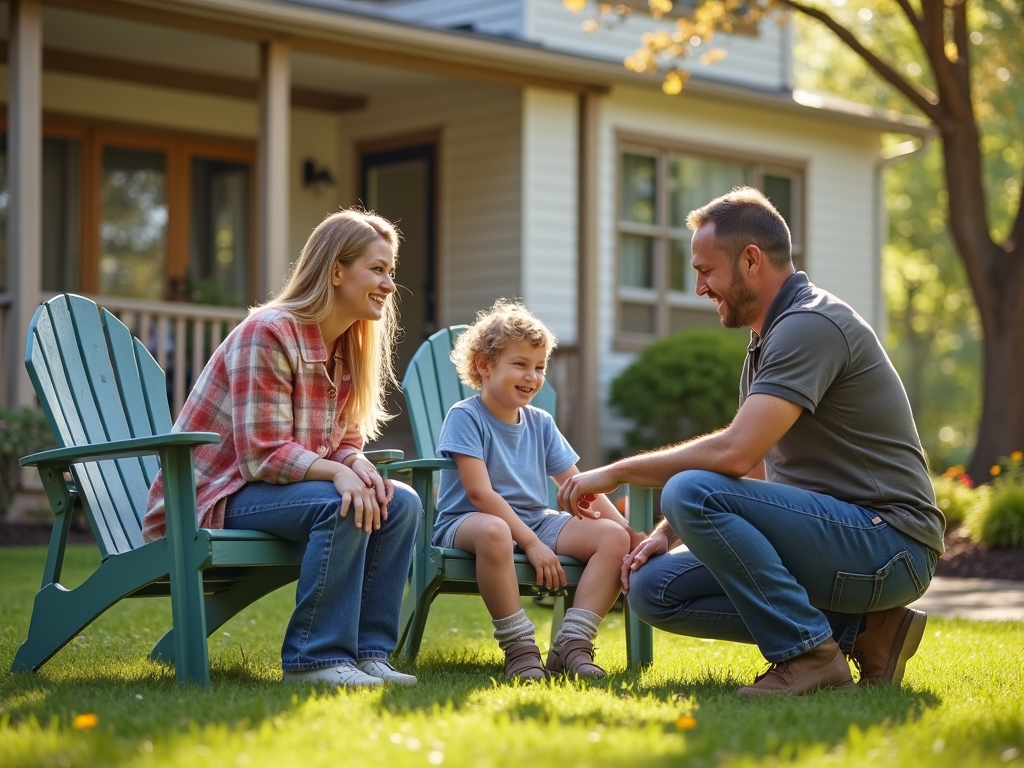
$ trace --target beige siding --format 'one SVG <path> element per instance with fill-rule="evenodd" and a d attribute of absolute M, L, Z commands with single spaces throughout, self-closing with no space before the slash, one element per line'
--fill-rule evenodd
<path fill-rule="evenodd" d="M 617 151 L 616 136 L 619 132 L 645 135 L 725 153 L 733 152 L 790 161 L 804 165 L 805 260 L 811 281 L 847 301 L 870 322 L 877 323 L 883 311 L 878 304 L 878 263 L 874 240 L 875 216 L 875 171 L 879 148 L 877 132 L 857 129 L 829 120 L 800 119 L 745 107 L 733 106 L 698 96 L 665 97 L 630 89 L 617 89 L 606 99 L 601 130 L 600 210 L 599 214 L 600 306 L 615 307 L 615 243 Z M 611 381 L 635 356 L 613 348 L 614 317 L 611 311 L 602 314 L 599 336 L 601 402 L 606 402 Z M 602 444 L 617 444 L 622 426 L 607 411 L 602 419 Z M 706 312 L 715 311 L 709 301 Z"/>
<path fill-rule="evenodd" d="M 392 94 L 378 100 L 372 98 L 368 110 L 342 117 L 341 143 L 342 177 L 347 183 L 346 199 L 355 200 L 358 188 L 355 149 L 357 143 L 440 129 L 439 170 L 438 323 L 444 325 L 471 321 L 478 309 L 489 305 L 498 296 L 522 295 L 521 252 L 521 99 L 519 90 L 455 83 L 445 87 Z"/>
<path fill-rule="evenodd" d="M 523 260 L 523 298 L 526 304 L 552 328 L 562 344 L 575 343 L 577 299 L 577 99 L 574 95 L 529 88 L 523 92 L 523 198 L 522 202 Z"/>
<path fill-rule="evenodd" d="M 525 0 L 527 4 L 525 39 L 554 49 L 591 57 L 620 61 L 638 48 L 643 34 L 654 29 L 675 29 L 671 22 L 656 22 L 640 13 L 629 17 L 625 22 L 592 34 L 582 30 L 582 22 L 594 16 L 592 4 L 584 13 L 576 14 L 566 9 L 561 0 Z M 713 45 L 726 50 L 726 58 L 717 64 L 704 66 L 697 59 L 706 49 L 697 48 L 688 65 L 693 72 L 705 77 L 770 90 L 791 88 L 790 39 L 788 26 L 781 26 L 773 21 L 762 23 L 756 36 L 741 35 L 717 37 Z"/>

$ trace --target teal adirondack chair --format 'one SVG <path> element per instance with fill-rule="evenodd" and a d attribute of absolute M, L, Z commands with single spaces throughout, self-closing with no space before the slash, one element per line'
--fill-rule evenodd
<path fill-rule="evenodd" d="M 60 448 L 22 458 L 21 465 L 37 467 L 55 518 L 40 591 L 36 595 L 27 639 L 18 649 L 11 671 L 35 671 L 109 607 L 125 597 L 170 596 L 173 626 L 154 648 L 150 657 L 174 663 L 178 681 L 210 685 L 207 637 L 249 604 L 297 578 L 304 546 L 258 531 L 198 529 L 193 454 L 197 445 L 220 442 L 217 433 L 173 433 L 164 373 L 147 350 L 117 318 L 87 298 L 63 294 L 39 306 L 30 326 L 24 363 Z M 101 565 L 79 587 L 69 590 L 59 584 L 73 507 L 83 506 L 102 555 Z M 150 485 L 159 467 L 163 467 L 167 514 L 167 536 L 150 544 L 142 541 L 141 524 Z M 401 451 L 388 451 L 377 458 L 400 459 Z"/>
<path fill-rule="evenodd" d="M 399 647 L 412 659 L 418 653 L 431 602 L 439 593 L 478 594 L 474 555 L 465 551 L 434 547 L 430 542 L 436 513 L 435 498 L 435 472 L 442 468 L 454 468 L 454 462 L 434 458 L 443 420 L 450 406 L 477 393 L 460 382 L 450 356 L 455 340 L 467 326 L 454 326 L 436 332 L 423 343 L 412 359 L 403 380 L 403 390 L 408 409 L 419 459 L 382 465 L 391 473 L 405 468 L 413 470 L 413 485 L 423 503 L 425 516 L 418 533 L 409 588 L 403 604 Z M 627 659 L 631 666 L 652 663 L 652 628 L 629 613 L 626 608 Z M 559 557 L 569 585 L 557 595 L 551 637 L 553 642 L 565 610 L 570 605 L 585 564 L 568 557 Z M 630 524 L 638 530 L 650 530 L 653 525 L 653 503 L 650 489 L 630 487 Z M 524 555 L 514 557 L 521 596 L 538 595 L 535 570 Z M 537 395 L 532 404 L 554 415 L 557 397 L 553 388 L 546 384 Z M 555 508 L 557 488 L 551 482 L 550 504 Z"/>

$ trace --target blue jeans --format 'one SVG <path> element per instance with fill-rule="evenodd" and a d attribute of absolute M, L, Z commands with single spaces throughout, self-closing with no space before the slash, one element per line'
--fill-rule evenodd
<path fill-rule="evenodd" d="M 930 582 L 937 557 L 934 551 L 881 521 L 873 511 L 817 493 L 775 483 L 734 478 L 707 471 L 687 471 L 674 476 L 663 489 L 662 506 L 667 522 L 685 545 L 650 560 L 630 576 L 629 607 L 646 623 L 673 633 L 756 644 L 767 661 L 778 663 L 808 651 L 833 636 L 845 652 L 851 652 L 864 613 L 906 605 L 922 595 Z"/>
<path fill-rule="evenodd" d="M 388 660 L 396 645 L 404 587 L 409 574 L 414 541 L 422 510 L 418 496 L 407 486 L 394 482 L 395 494 L 388 506 L 388 516 L 378 531 L 368 534 L 354 525 L 351 510 L 346 518 L 339 516 L 341 498 L 331 481 L 306 481 L 280 485 L 252 482 L 228 498 L 225 516 L 225 528 L 262 530 L 289 540 L 307 543 L 296 590 L 296 606 L 287 627 L 282 648 L 282 669 L 289 671 L 311 670 L 369 658 Z"/>

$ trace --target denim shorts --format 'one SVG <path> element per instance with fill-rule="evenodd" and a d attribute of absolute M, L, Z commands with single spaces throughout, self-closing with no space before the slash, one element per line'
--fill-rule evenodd
<path fill-rule="evenodd" d="M 563 527 L 573 517 L 568 512 L 549 510 L 533 524 L 526 523 L 544 544 L 554 551 L 558 537 Z M 435 528 L 432 539 L 432 545 L 446 549 L 455 549 L 454 543 L 457 530 L 461 523 L 471 516 L 484 513 L 476 512 L 470 512 L 447 522 L 443 528 Z M 523 553 L 522 549 L 516 544 L 515 553 Z"/>

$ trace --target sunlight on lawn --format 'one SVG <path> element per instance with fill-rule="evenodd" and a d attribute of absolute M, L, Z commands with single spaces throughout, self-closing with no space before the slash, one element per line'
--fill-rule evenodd
<path fill-rule="evenodd" d="M 598 641 L 598 659 L 611 673 L 607 680 L 590 685 L 561 680 L 517 686 L 503 680 L 500 652 L 492 638 L 490 620 L 479 597 L 443 596 L 432 607 L 421 654 L 416 664 L 397 663 L 420 677 L 418 688 L 352 692 L 280 685 L 279 646 L 293 602 L 293 589 L 285 587 L 244 611 L 210 638 L 213 685 L 209 690 L 177 686 L 172 669 L 148 660 L 148 653 L 170 623 L 167 599 L 127 600 L 112 608 L 35 674 L 0 676 L 0 766 L 347 766 L 521 766 L 563 768 L 570 766 L 847 765 L 992 766 L 1024 763 L 1024 677 L 1019 660 L 1024 641 L 1024 624 L 931 620 L 920 653 L 909 663 L 904 689 L 819 694 L 793 699 L 740 702 L 732 692 L 764 667 L 754 647 L 655 634 L 655 666 L 641 671 L 626 671 L 622 613 L 610 613 Z M 24 636 L 44 551 L 0 549 L 0 662 L 6 670 Z M 546 649 L 552 611 L 523 602 L 537 627 L 539 644 Z M 95 560 L 89 548 L 73 547 L 70 553 L 69 583 Z"/>

